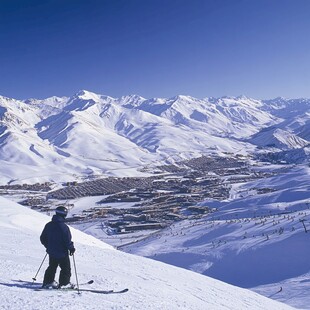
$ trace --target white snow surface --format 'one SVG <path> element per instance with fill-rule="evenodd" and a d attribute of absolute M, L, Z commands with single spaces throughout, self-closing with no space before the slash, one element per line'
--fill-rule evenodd
<path fill-rule="evenodd" d="M 235 183 L 231 190 L 229 199 L 223 201 L 207 200 L 200 205 L 218 210 L 199 219 L 190 219 L 176 223 L 169 227 L 141 241 L 122 247 L 127 252 L 151 258 L 190 270 L 242 287 L 248 288 L 269 297 L 302 309 L 310 309 L 310 279 L 310 249 L 309 245 L 310 239 L 310 189 L 309 185 L 310 175 L 310 169 L 307 164 L 289 168 L 274 176 L 245 183 Z M 301 221 L 303 221 L 309 233 L 306 233 Z M 276 167 L 269 166 L 269 172 Z"/>
<path fill-rule="evenodd" d="M 128 293 L 111 295 L 102 295 L 84 292 L 80 296 L 75 292 L 64 292 L 51 290 L 43 291 L 35 291 L 32 287 L 37 287 L 42 280 L 43 273 L 47 266 L 46 261 L 37 277 L 37 282 L 32 285 L 32 279 L 35 275 L 45 254 L 44 248 L 39 241 L 39 236 L 44 226 L 51 218 L 0 197 L 0 232 L 1 236 L 0 261 L 0 301 L 1 309 L 13 310 L 56 309 L 97 309 L 179 309 L 212 310 L 273 309 L 293 309 L 288 306 L 245 289 L 239 288 L 199 274 L 145 258 L 121 252 L 90 236 L 71 228 L 76 248 L 75 258 L 80 283 L 93 279 L 95 283 L 91 286 L 96 289 L 118 289 L 129 288 Z"/>

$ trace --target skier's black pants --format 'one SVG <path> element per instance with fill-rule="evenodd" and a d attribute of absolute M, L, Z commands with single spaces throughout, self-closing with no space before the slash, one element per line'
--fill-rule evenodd
<path fill-rule="evenodd" d="M 66 285 L 70 282 L 71 273 L 71 269 L 69 256 L 68 256 L 61 258 L 56 258 L 49 256 L 49 265 L 45 272 L 43 283 L 43 284 L 47 284 L 51 283 L 55 280 L 55 276 L 58 265 L 61 269 L 59 277 L 59 286 Z"/>

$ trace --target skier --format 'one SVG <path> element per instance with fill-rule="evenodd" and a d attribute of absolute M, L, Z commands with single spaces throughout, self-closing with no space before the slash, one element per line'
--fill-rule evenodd
<path fill-rule="evenodd" d="M 74 285 L 70 283 L 71 273 L 71 269 L 69 255 L 73 255 L 75 251 L 74 245 L 71 239 L 71 233 L 69 227 L 65 223 L 65 219 L 69 210 L 65 207 L 61 206 L 56 208 L 56 213 L 50 222 L 46 224 L 40 237 L 40 242 L 44 245 L 49 256 L 49 265 L 45 272 L 42 288 L 74 288 Z M 59 265 L 61 269 L 59 277 L 59 285 L 55 280 L 56 269 Z"/>

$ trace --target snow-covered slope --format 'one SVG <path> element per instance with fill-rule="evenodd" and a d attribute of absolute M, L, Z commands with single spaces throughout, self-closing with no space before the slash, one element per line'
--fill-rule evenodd
<path fill-rule="evenodd" d="M 1 236 L 0 263 L 0 299 L 1 309 L 25 310 L 30 309 L 134 309 L 211 309 L 217 310 L 224 309 L 274 309 L 291 309 L 290 307 L 269 299 L 245 289 L 238 288 L 198 274 L 144 258 L 123 253 L 116 250 L 92 237 L 72 229 L 76 250 L 76 264 L 80 283 L 94 279 L 93 287 L 100 289 L 121 289 L 125 287 L 129 287 L 129 292 L 121 295 L 98 295 L 85 292 L 80 295 L 74 292 L 38 291 L 32 290 L 39 285 L 31 283 L 45 254 L 43 248 L 39 243 L 39 235 L 44 225 L 50 218 L 0 197 L 0 232 Z M 37 277 L 39 282 L 42 277 L 46 265 Z"/>
<path fill-rule="evenodd" d="M 263 100 L 263 109 L 267 112 L 277 116 L 278 117 L 285 119 L 290 119 L 304 114 L 310 111 L 310 99 L 305 98 L 293 99 L 288 99 L 281 97 L 279 97 L 274 99 L 268 100 Z"/>
<path fill-rule="evenodd" d="M 257 131 L 257 127 L 261 127 L 267 124 L 274 123 L 277 119 L 269 114 L 261 110 L 262 102 L 244 97 L 233 98 L 229 97 L 225 97 L 217 99 L 213 98 L 198 99 L 188 96 L 180 95 L 169 99 L 154 99 L 142 101 L 138 106 L 136 102 L 132 107 L 157 115 L 170 120 L 176 125 L 182 125 L 196 130 L 200 130 L 218 136 L 244 138 L 252 134 Z"/>
<path fill-rule="evenodd" d="M 306 140 L 291 132 L 275 127 L 270 127 L 261 131 L 257 134 L 252 137 L 250 141 L 256 145 L 263 147 L 272 147 L 280 149 L 295 149 L 302 148 L 310 144 L 310 142 Z"/>
<path fill-rule="evenodd" d="M 2 178 L 6 179 L 9 178 L 14 179 L 17 175 L 21 180 L 23 177 L 23 173 L 27 171 L 31 174 L 42 166 L 47 166 L 56 161 L 59 157 L 54 148 L 39 137 L 34 126 L 40 119 L 37 110 L 23 102 L 3 97 L 0 97 L 0 153 Z M 15 169 L 18 167 L 22 169 Z"/>
<path fill-rule="evenodd" d="M 272 101 L 261 101 L 242 96 L 234 98 L 229 97 L 200 99 L 181 95 L 171 98 L 158 98 L 146 99 L 136 95 L 114 98 L 83 90 L 70 97 L 52 97 L 40 100 L 30 99 L 23 101 L 0 97 L 0 182 L 32 183 L 39 181 L 53 181 L 57 182 L 101 175 L 131 176 L 140 174 L 143 168 L 200 156 L 202 154 L 218 154 L 224 152 L 248 154 L 254 152 L 257 146 L 263 147 L 272 145 L 278 150 L 303 149 L 310 142 L 309 99 L 294 100 L 279 99 Z M 14 165 L 18 165 L 19 169 L 14 169 Z"/>
<path fill-rule="evenodd" d="M 310 193 L 309 188 L 310 170 L 309 166 L 299 166 L 273 177 L 247 183 L 234 184 L 231 190 L 230 199 L 223 201 L 206 201 L 201 204 L 217 211 L 198 219 L 192 219 L 180 222 L 173 225 L 165 230 L 142 241 L 122 248 L 125 251 L 148 257 L 201 273 L 224 281 L 232 284 L 258 291 L 264 295 L 304 309 L 309 309 L 310 298 L 308 293 L 310 288 L 309 276 L 310 262 L 309 233 L 305 233 L 303 221 L 309 231 L 310 209 Z M 283 290 L 279 292 L 281 286 Z"/>
<path fill-rule="evenodd" d="M 248 141 L 262 147 L 275 147 L 279 149 L 293 149 L 302 148 L 310 144 L 310 99 L 293 99 L 275 98 L 277 99 L 263 101 L 262 109 L 266 112 L 283 119 L 275 126 L 267 127 L 262 129 Z"/>

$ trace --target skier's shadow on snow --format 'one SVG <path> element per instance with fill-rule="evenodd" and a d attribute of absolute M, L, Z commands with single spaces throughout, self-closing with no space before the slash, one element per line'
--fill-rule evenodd
<path fill-rule="evenodd" d="M 40 288 L 42 284 L 36 283 L 29 281 L 16 280 L 12 280 L 13 283 L 6 283 L 0 282 L 0 286 L 1 285 L 9 287 L 25 288 L 29 288 L 33 289 Z"/>

